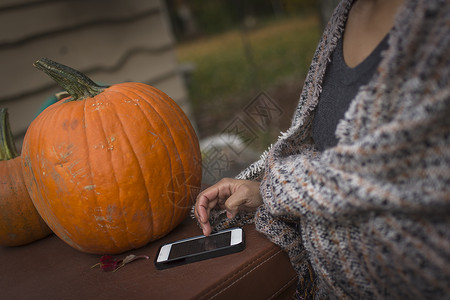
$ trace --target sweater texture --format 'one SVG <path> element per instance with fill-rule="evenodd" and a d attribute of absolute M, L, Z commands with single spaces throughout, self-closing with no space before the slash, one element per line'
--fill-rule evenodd
<path fill-rule="evenodd" d="M 365 85 L 361 87 L 336 129 L 337 145 L 322 152 L 318 151 L 312 139 L 312 122 L 326 68 L 338 40 L 342 35 L 352 0 L 344 0 L 338 5 L 317 47 L 290 127 L 260 158 L 236 177 L 261 181 L 260 190 L 264 203 L 253 216 L 242 212 L 235 219 L 227 220 L 222 211 L 213 211 L 210 222 L 217 229 L 254 221 L 257 229 L 285 250 L 299 276 L 298 297 L 303 299 L 449 299 L 450 291 L 450 89 L 449 81 L 450 61 L 450 3 L 446 0 L 406 0 L 397 17 L 388 39 L 389 48 L 383 51 L 377 74 Z"/>

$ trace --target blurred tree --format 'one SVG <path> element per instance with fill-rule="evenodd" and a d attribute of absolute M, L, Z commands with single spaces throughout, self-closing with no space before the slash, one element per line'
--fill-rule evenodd
<path fill-rule="evenodd" d="M 309 13 L 314 10 L 316 10 L 319 8 L 317 0 L 281 0 L 275 2 L 281 2 L 286 13 L 289 14 L 302 14 Z M 274 2 L 276 1 L 271 1 Z"/>
<path fill-rule="evenodd" d="M 224 0 L 211 1 L 197 0 L 166 0 L 169 14 L 174 32 L 178 40 L 183 40 L 202 35 L 210 35 L 241 26 L 244 21 L 247 26 L 256 23 L 257 19 L 280 17 L 288 15 L 296 15 L 309 13 L 313 10 L 317 11 L 319 8 L 317 0 L 238 0 L 234 1 Z"/>

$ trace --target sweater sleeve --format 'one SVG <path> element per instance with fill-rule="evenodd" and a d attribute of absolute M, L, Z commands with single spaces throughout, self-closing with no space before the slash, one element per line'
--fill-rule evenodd
<path fill-rule="evenodd" d="M 399 99 L 396 113 L 389 119 L 366 130 L 355 139 L 348 138 L 360 120 L 350 117 L 358 114 L 358 100 L 354 104 L 345 120 L 339 126 L 342 136 L 341 141 L 337 146 L 322 153 L 316 152 L 313 147 L 303 147 L 297 152 L 284 150 L 297 147 L 294 139 L 288 139 L 275 145 L 265 161 L 265 174 L 261 184 L 261 191 L 267 212 L 262 219 L 260 213 L 255 220 L 256 224 L 266 224 L 284 218 L 297 219 L 300 225 L 298 232 L 275 229 L 265 225 L 260 226 L 260 230 L 289 252 L 293 240 L 297 241 L 299 249 L 304 249 L 317 275 L 322 288 L 342 297 L 351 295 L 355 297 L 434 298 L 450 294 L 449 282 L 450 242 L 449 220 L 450 202 L 450 88 L 442 85 L 432 91 L 426 87 L 430 83 L 424 82 L 420 85 L 412 79 L 404 84 L 403 89 L 426 89 L 428 93 L 423 92 L 413 102 L 411 90 L 403 92 L 411 98 Z M 291 258 L 297 269 L 305 268 L 306 261 L 300 264 Z M 448 78 L 447 70 L 438 78 Z M 367 99 L 371 97 L 362 93 L 358 96 Z M 390 100 L 387 93 L 383 102 Z M 280 231 L 286 236 L 280 237 Z"/>
<path fill-rule="evenodd" d="M 394 120 L 376 129 L 356 142 L 337 146 L 321 154 L 314 152 L 314 148 L 306 148 L 299 154 L 280 156 L 274 151 L 266 160 L 266 173 L 262 186 L 262 194 L 269 209 L 274 215 L 319 216 L 328 220 L 345 219 L 368 212 L 411 213 L 433 213 L 449 209 L 450 181 L 450 130 L 449 88 L 438 95 L 434 95 L 434 101 L 417 106 L 399 120 Z"/>
<path fill-rule="evenodd" d="M 264 160 L 264 175 L 260 187 L 264 202 L 255 218 L 256 227 L 288 252 L 301 280 L 308 277 L 308 264 L 312 266 L 316 277 L 314 281 L 319 295 L 332 295 L 336 298 L 374 299 L 444 299 L 450 294 L 450 218 L 450 107 L 449 66 L 448 4 L 441 0 L 405 1 L 405 10 L 397 17 L 396 26 L 390 36 L 389 47 L 379 68 L 379 76 L 360 90 L 337 129 L 339 144 L 321 154 L 294 134 L 289 134 L 278 141 Z M 304 94 L 309 102 L 320 88 L 320 78 L 312 76 L 305 86 Z M 298 114 L 290 131 L 295 133 L 303 129 L 307 114 Z M 319 65 L 329 56 L 318 51 Z M 294 222 L 299 226 L 295 231 Z"/>

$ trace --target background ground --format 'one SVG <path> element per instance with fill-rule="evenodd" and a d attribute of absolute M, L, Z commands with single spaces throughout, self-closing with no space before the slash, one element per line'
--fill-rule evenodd
<path fill-rule="evenodd" d="M 213 181 L 223 175 L 230 176 L 251 161 L 276 140 L 280 132 L 288 128 L 300 94 L 305 77 L 321 32 L 320 18 L 314 13 L 258 22 L 254 21 L 249 27 L 233 29 L 210 37 L 199 38 L 189 42 L 180 43 L 177 49 L 177 56 L 187 75 L 186 79 L 195 122 L 199 136 L 202 141 L 218 135 L 231 132 L 241 137 L 245 145 L 230 151 L 224 149 L 234 143 L 233 139 L 214 141 L 223 148 L 212 155 L 204 152 L 204 161 L 209 159 L 217 161 L 218 157 L 226 157 L 226 166 L 215 166 L 222 171 L 214 175 Z M 203 166 L 212 172 L 213 166 Z M 266 122 L 260 126 L 258 119 Z"/>

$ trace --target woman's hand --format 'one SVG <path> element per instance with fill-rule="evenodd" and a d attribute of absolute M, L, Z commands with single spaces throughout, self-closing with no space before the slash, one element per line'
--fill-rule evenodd
<path fill-rule="evenodd" d="M 235 217 L 239 210 L 254 211 L 263 203 L 259 190 L 259 182 L 254 181 L 226 178 L 221 180 L 212 186 L 206 189 L 199 194 L 196 200 L 194 213 L 203 231 L 203 235 L 209 235 L 212 230 L 209 220 L 210 210 L 217 206 L 218 206 L 222 209 L 226 209 L 228 218 L 232 218 Z"/>

